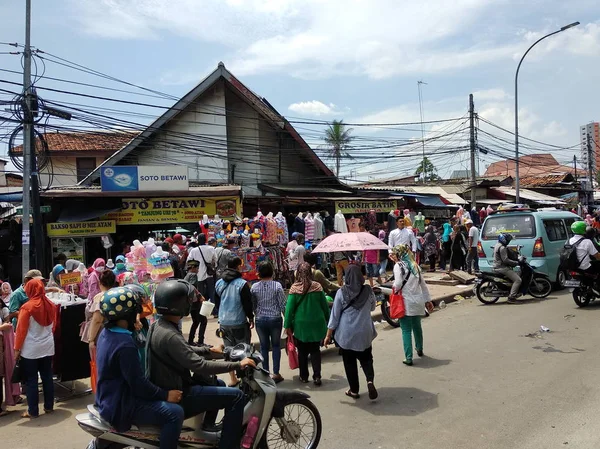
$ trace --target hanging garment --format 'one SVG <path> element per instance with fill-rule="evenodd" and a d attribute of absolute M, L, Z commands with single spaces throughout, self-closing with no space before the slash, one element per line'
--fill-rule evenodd
<path fill-rule="evenodd" d="M 277 229 L 278 244 L 284 246 L 288 244 L 289 238 L 289 234 L 288 227 L 286 219 L 282 215 L 275 218 Z"/>
<path fill-rule="evenodd" d="M 347 221 L 347 227 L 349 232 L 360 232 L 360 224 L 361 220 L 356 218 L 352 218 L 348 220 Z"/>
<path fill-rule="evenodd" d="M 424 233 L 425 231 L 425 216 L 424 216 L 419 212 L 415 217 L 414 221 L 414 225 L 417 229 L 419 233 Z"/>
<path fill-rule="evenodd" d="M 312 216 L 308 215 L 304 220 L 305 226 L 305 239 L 312 242 L 314 240 L 315 226 L 315 222 Z"/>
<path fill-rule="evenodd" d="M 339 232 L 346 233 L 348 232 L 348 228 L 347 223 L 343 214 L 340 212 L 335 215 L 334 224 L 334 228 L 335 232 Z"/>
<path fill-rule="evenodd" d="M 279 243 L 278 226 L 276 220 L 273 218 L 267 218 L 266 223 L 266 231 L 263 237 L 263 244 L 275 245 Z"/>
<path fill-rule="evenodd" d="M 315 227 L 314 234 L 314 241 L 319 241 L 323 239 L 325 235 L 325 229 L 323 220 L 321 219 L 319 213 L 315 214 L 314 223 Z"/>
<path fill-rule="evenodd" d="M 324 236 L 326 236 L 328 232 L 334 232 L 334 220 L 332 216 L 330 216 L 328 212 L 325 212 L 325 216 L 323 217 L 322 217 L 325 229 L 324 234 Z"/>
<path fill-rule="evenodd" d="M 305 224 L 304 219 L 299 216 L 298 215 L 295 219 L 295 231 L 302 234 L 305 234 Z"/>
<path fill-rule="evenodd" d="M 479 213 L 480 222 L 483 223 L 483 222 L 487 216 L 487 212 L 485 208 L 486 207 L 482 207 Z"/>
<path fill-rule="evenodd" d="M 377 221 L 376 213 L 374 211 L 370 211 L 366 214 L 365 219 L 365 227 L 367 231 L 372 231 L 376 229 Z"/>

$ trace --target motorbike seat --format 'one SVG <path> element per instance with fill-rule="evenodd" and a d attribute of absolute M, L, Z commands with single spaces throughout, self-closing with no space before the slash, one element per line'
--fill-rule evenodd
<path fill-rule="evenodd" d="M 139 427 L 132 424 L 130 431 L 139 431 L 144 433 L 155 434 L 160 434 L 160 427 L 156 426 L 145 426 Z M 104 425 L 109 428 L 113 429 L 112 425 L 105 420 L 101 417 L 100 413 L 95 404 L 91 404 L 87 406 L 88 411 Z"/>

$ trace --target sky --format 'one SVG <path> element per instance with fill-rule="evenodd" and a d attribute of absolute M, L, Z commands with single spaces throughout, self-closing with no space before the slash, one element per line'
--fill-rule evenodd
<path fill-rule="evenodd" d="M 418 122 L 420 117 L 417 81 L 422 80 L 423 114 L 425 121 L 461 118 L 467 113 L 469 93 L 474 93 L 475 108 L 480 118 L 512 131 L 514 127 L 514 75 L 518 61 L 526 49 L 540 37 L 576 20 L 582 24 L 543 41 L 531 51 L 520 70 L 519 81 L 520 132 L 524 136 L 551 144 L 556 158 L 564 163 L 578 153 L 579 125 L 600 120 L 598 109 L 600 102 L 600 10 L 596 0 L 418 0 L 169 0 L 32 0 L 32 45 L 48 53 L 116 77 L 179 98 L 223 62 L 232 73 L 291 120 L 342 120 L 352 124 Z M 343 161 L 343 176 L 364 180 L 413 172 L 419 158 L 402 158 L 402 153 L 420 149 L 377 147 L 379 143 L 422 139 L 419 127 L 352 127 L 357 148 L 356 153 L 396 158 L 383 164 L 379 158 Z M 453 137 L 427 143 L 426 151 L 457 148 L 456 154 L 431 155 L 441 175 L 468 167 L 468 132 L 450 122 L 424 125 L 426 139 L 459 129 Z M 0 42 L 24 42 L 24 2 L 6 1 L 0 3 Z M 121 88 L 127 87 L 50 62 L 45 69 L 46 76 Z M 297 125 L 299 132 L 322 154 L 323 126 Z M 0 44 L 0 69 L 21 70 L 20 56 L 4 53 L 16 49 Z M 507 155 L 513 136 L 481 122 L 482 129 L 506 140 L 500 144 Z M 480 155 L 479 169 L 500 158 L 501 154 Z M 71 85 L 72 90 L 98 95 L 98 89 Z M 0 80 L 20 81 L 17 74 L 0 72 Z M 46 86 L 66 88 L 64 84 L 44 80 Z M 112 97 L 130 99 L 132 95 L 109 92 Z M 60 94 L 47 92 L 44 99 L 58 98 Z M 487 146 L 501 141 L 488 139 Z"/>

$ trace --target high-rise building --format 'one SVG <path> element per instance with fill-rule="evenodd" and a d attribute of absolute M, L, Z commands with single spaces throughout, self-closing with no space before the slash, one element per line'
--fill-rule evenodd
<path fill-rule="evenodd" d="M 600 165 L 600 122 L 591 122 L 580 127 L 581 149 L 581 158 L 583 170 L 588 171 L 588 139 L 591 145 L 592 155 L 592 166 L 594 173 Z"/>

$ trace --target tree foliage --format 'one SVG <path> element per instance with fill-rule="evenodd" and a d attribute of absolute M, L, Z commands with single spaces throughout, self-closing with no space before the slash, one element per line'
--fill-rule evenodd
<path fill-rule="evenodd" d="M 434 164 L 426 157 L 424 157 L 418 166 L 415 172 L 415 176 L 418 176 L 422 180 L 424 176 L 426 182 L 435 181 L 441 179 L 439 175 L 437 174 L 437 170 Z"/>
<path fill-rule="evenodd" d="M 335 173 L 337 177 L 339 177 L 340 167 L 342 157 L 351 157 L 347 150 L 351 142 L 354 138 L 351 134 L 353 128 L 346 128 L 346 126 L 343 122 L 343 120 L 338 121 L 334 120 L 325 131 L 325 135 L 324 140 L 327 145 L 328 154 L 335 162 Z"/>

